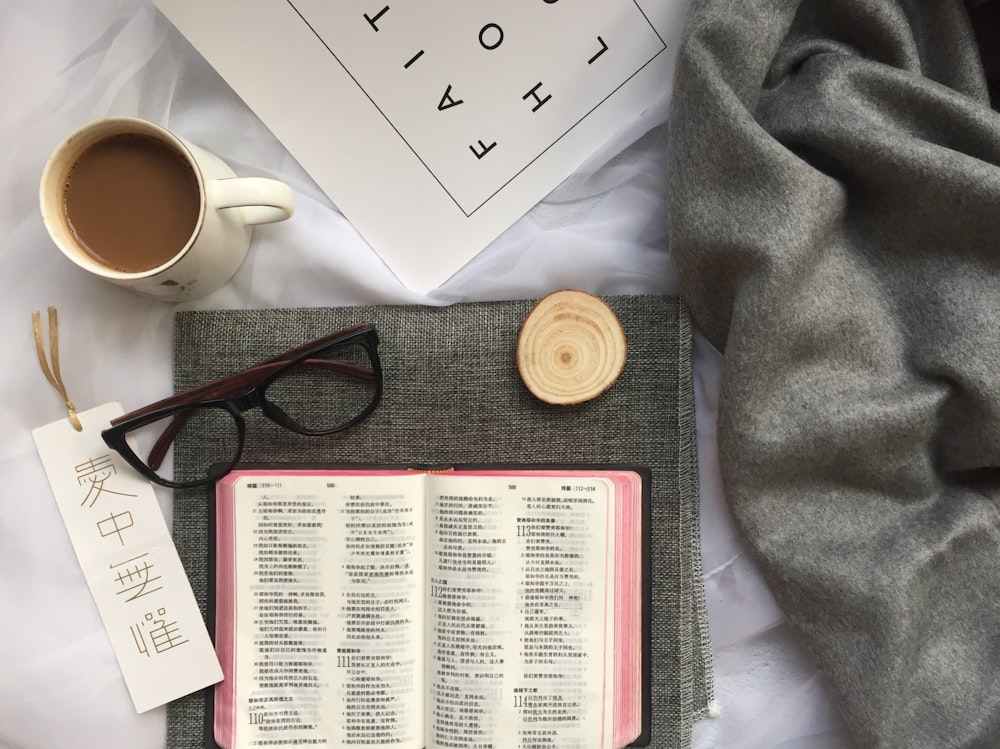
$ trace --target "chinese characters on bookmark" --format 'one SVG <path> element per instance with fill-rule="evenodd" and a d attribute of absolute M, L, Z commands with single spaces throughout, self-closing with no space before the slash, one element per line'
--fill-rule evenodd
<path fill-rule="evenodd" d="M 143 712 L 222 680 L 221 669 L 188 580 L 151 485 L 120 460 L 105 444 L 99 434 L 111 419 L 123 413 L 121 406 L 112 402 L 79 414 L 83 429 L 77 432 L 66 417 L 33 431 L 33 437 L 75 551 L 104 624 L 137 712 Z"/>

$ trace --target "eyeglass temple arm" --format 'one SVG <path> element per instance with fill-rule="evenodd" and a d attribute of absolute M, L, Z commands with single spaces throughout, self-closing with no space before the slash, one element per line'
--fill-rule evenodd
<path fill-rule="evenodd" d="M 263 378 L 271 370 L 288 363 L 286 359 L 261 363 L 242 371 L 220 378 L 173 395 L 134 411 L 111 420 L 111 425 L 115 426 L 124 422 L 165 408 L 224 396 L 254 384 Z M 371 369 L 336 361 L 319 359 L 306 359 L 310 364 L 340 371 L 362 381 L 371 382 L 375 380 L 375 372 Z"/>
<path fill-rule="evenodd" d="M 361 324 L 302 345 L 278 355 L 262 361 L 248 368 L 173 395 L 137 410 L 111 420 L 111 425 L 115 426 L 128 420 L 168 407 L 202 399 L 220 397 L 243 387 L 247 387 L 261 378 L 262 368 L 264 373 L 278 365 L 287 364 L 302 355 L 341 338 L 347 338 L 366 329 L 374 330 L 370 324 Z M 345 363 L 328 360 L 307 360 L 311 361 L 327 361 L 335 367 L 343 367 L 345 372 L 366 381 L 372 381 L 375 377 L 374 372 Z"/>
<path fill-rule="evenodd" d="M 173 401 L 200 400 L 221 397 L 242 389 L 266 376 L 267 372 L 285 365 L 288 361 L 282 359 L 268 361 L 234 374 L 188 390 L 116 420 L 113 422 L 135 417 L 164 406 L 179 405 Z M 192 411 L 185 411 L 175 415 L 151 449 L 147 462 L 148 466 L 155 471 L 159 469 L 171 444 L 190 417 Z M 343 373 L 362 381 L 371 382 L 375 380 L 375 372 L 371 369 L 333 360 L 319 359 L 306 359 L 302 363 Z"/>

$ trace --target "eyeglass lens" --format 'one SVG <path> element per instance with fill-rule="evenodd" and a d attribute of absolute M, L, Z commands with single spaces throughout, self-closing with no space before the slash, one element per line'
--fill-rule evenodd
<path fill-rule="evenodd" d="M 301 362 L 285 371 L 268 384 L 264 392 L 264 399 L 270 407 L 291 421 L 290 428 L 306 433 L 325 433 L 341 428 L 364 412 L 373 402 L 376 394 L 376 378 L 373 364 L 367 348 L 360 343 L 354 342 L 326 350 Z"/>
<path fill-rule="evenodd" d="M 368 349 L 360 343 L 352 342 L 324 350 L 283 370 L 263 387 L 263 411 L 270 417 L 286 428 L 305 434 L 326 434 L 345 427 L 372 406 L 377 396 L 377 375 Z M 190 476 L 176 478 L 184 483 L 195 483 L 224 474 L 239 457 L 241 446 L 238 417 L 223 404 L 199 404 L 130 430 L 127 438 L 142 462 L 161 478 L 172 480 L 172 451 L 164 449 L 183 442 L 189 437 L 197 440 L 198 450 L 192 452 L 187 462 L 192 472 Z"/>

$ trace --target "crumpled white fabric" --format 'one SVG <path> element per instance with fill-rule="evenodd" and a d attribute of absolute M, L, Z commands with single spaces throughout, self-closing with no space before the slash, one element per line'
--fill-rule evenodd
<path fill-rule="evenodd" d="M 677 292 L 667 247 L 666 166 L 668 83 L 645 115 L 616 136 L 542 202 L 439 288 L 424 296 L 405 289 L 255 115 L 147 0 L 37 0 L 4 3 L 0 32 L 0 228 L 1 310 L 4 366 L 0 367 L 0 646 L 0 747 L 6 749 L 160 748 L 164 745 L 164 709 L 136 715 L 52 497 L 31 437 L 31 429 L 64 416 L 61 400 L 48 386 L 35 359 L 30 313 L 54 305 L 60 312 L 62 375 L 80 410 L 114 399 L 130 410 L 165 396 L 171 389 L 172 321 L 174 310 L 399 303 L 446 304 L 463 301 L 536 297 L 560 288 L 578 288 L 601 294 Z M 62 257 L 45 234 L 37 206 L 38 179 L 47 154 L 68 131 L 89 120 L 113 113 L 148 118 L 219 154 L 241 175 L 269 176 L 287 181 L 295 191 L 297 213 L 290 222 L 257 228 L 247 262 L 229 285 L 206 299 L 175 306 L 141 298 L 91 277 Z M 728 516 L 716 465 L 714 420 L 721 356 L 700 338 L 696 344 L 696 378 L 703 509 L 702 528 L 706 590 L 715 655 L 715 683 L 720 715 L 696 725 L 695 747 L 829 747 L 842 745 L 842 732 L 820 680 L 797 649 Z M 169 515 L 170 492 L 157 495 Z"/>

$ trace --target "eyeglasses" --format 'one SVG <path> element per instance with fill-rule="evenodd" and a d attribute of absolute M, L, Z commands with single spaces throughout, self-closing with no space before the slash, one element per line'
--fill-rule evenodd
<path fill-rule="evenodd" d="M 209 485 L 232 470 L 242 455 L 247 427 L 241 413 L 257 406 L 268 419 L 294 432 L 305 435 L 329 435 L 359 423 L 375 409 L 382 395 L 382 372 L 377 350 L 379 339 L 373 325 L 364 324 L 317 339 L 231 375 L 203 384 L 112 420 L 111 427 L 102 431 L 104 441 L 147 479 L 172 489 Z M 192 433 L 200 439 L 192 479 L 172 480 L 161 473 L 166 456 L 177 439 Z"/>

